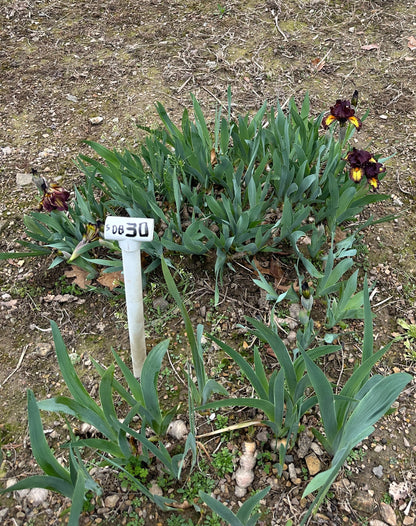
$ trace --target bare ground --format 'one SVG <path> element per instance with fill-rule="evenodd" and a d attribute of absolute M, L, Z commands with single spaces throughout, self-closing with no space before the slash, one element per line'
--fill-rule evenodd
<path fill-rule="evenodd" d="M 33 167 L 68 187 L 83 180 L 72 162 L 79 153 L 88 151 L 82 141 L 92 139 L 112 148 L 134 147 L 141 138 L 134 124 L 157 125 L 154 103 L 160 100 L 174 117 L 179 118 L 194 92 L 206 114 L 213 116 L 219 101 L 225 102 L 227 86 L 231 85 L 236 112 L 256 111 L 264 101 L 285 103 L 291 95 L 301 101 L 308 90 L 316 114 L 327 109 L 338 98 L 348 98 L 358 88 L 362 110 L 370 109 L 363 130 L 356 136 L 357 146 L 368 147 L 384 156 L 393 155 L 381 190 L 394 196 L 391 200 L 370 210 L 377 216 L 396 213 L 396 220 L 372 227 L 364 234 L 369 251 L 365 263 L 376 290 L 371 302 L 377 315 L 375 322 L 376 341 L 384 343 L 399 331 L 397 317 L 415 323 L 415 233 L 414 180 L 416 123 L 415 69 L 416 55 L 411 38 L 416 36 L 416 15 L 413 1 L 260 1 L 197 1 L 121 0 L 63 2 L 1 0 L 0 4 L 1 66 L 0 89 L 0 211 L 1 251 L 15 250 L 23 232 L 22 216 L 38 205 L 35 187 L 16 184 Z M 3 479 L 35 472 L 27 441 L 26 389 L 31 387 L 39 398 L 59 391 L 63 386 L 54 359 L 47 319 L 57 321 L 69 349 L 79 354 L 88 386 L 95 388 L 89 360 L 90 355 L 108 364 L 111 346 L 128 349 L 122 304 L 89 294 L 61 301 L 63 268 L 47 272 L 47 261 L 31 260 L 0 262 L 0 318 L 1 402 L 0 437 L 5 460 L 2 466 Z M 415 392 L 412 386 L 400 398 L 397 412 L 382 421 L 348 472 L 340 474 L 340 484 L 313 523 L 361 524 L 378 519 L 390 524 L 382 513 L 382 501 L 389 501 L 399 524 L 414 524 L 416 515 L 414 510 L 415 452 Z M 246 277 L 238 278 L 238 291 L 247 290 L 242 302 L 232 277 L 220 310 L 214 312 L 210 304 L 212 275 L 199 271 L 200 278 L 189 297 L 195 306 L 194 319 L 220 328 L 222 336 L 232 333 L 243 315 L 264 307 Z M 59 513 L 68 504 L 55 497 L 35 510 L 25 499 L 1 498 L 3 524 L 61 524 Z M 266 504 L 269 511 L 262 524 L 285 524 L 289 518 L 298 523 L 304 504 L 300 499 L 303 486 L 276 483 Z M 415 373 L 415 358 L 398 342 L 378 367 L 385 372 L 404 370 Z M 113 520 L 117 525 L 127 518 L 121 512 L 130 510 L 126 494 L 115 509 L 97 507 L 84 521 L 89 524 Z M 157 326 L 149 297 L 150 338 L 158 339 L 169 330 L 168 321 Z M 390 502 L 387 498 L 391 482 L 406 483 L 407 493 L 402 500 Z M 167 524 L 168 519 L 149 506 L 147 524 Z M 105 496 L 118 492 L 117 481 L 106 481 Z M 356 343 L 352 342 L 344 357 L 352 360 Z M 93 127 L 88 119 L 101 116 L 103 124 Z M 258 488 L 268 478 L 258 470 Z M 380 479 L 372 470 L 379 465 L 384 466 Z M 357 501 L 362 496 L 366 507 Z"/>

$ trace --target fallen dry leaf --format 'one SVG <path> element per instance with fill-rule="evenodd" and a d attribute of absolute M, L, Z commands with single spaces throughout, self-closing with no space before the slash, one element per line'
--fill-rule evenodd
<path fill-rule="evenodd" d="M 283 278 L 284 276 L 284 272 L 278 260 L 274 258 L 271 258 L 270 263 L 269 271 L 270 275 L 274 277 L 275 279 L 276 280 L 280 282 Z"/>
<path fill-rule="evenodd" d="M 316 58 L 312 60 L 311 61 L 312 66 L 317 70 L 315 71 L 321 71 L 325 65 L 325 60 L 318 58 Z"/>
<path fill-rule="evenodd" d="M 88 274 L 88 272 L 80 268 L 73 265 L 72 265 L 70 270 L 65 271 L 65 276 L 69 278 L 74 278 L 73 282 L 80 287 L 80 288 L 85 290 L 91 284 L 91 280 L 87 280 L 86 277 Z"/>
<path fill-rule="evenodd" d="M 117 271 L 117 272 L 106 273 L 102 273 L 98 279 L 97 280 L 102 286 L 106 287 L 111 291 L 119 285 L 119 283 L 124 281 L 123 276 L 121 271 Z"/>
<path fill-rule="evenodd" d="M 361 46 L 361 49 L 364 50 L 368 51 L 381 48 L 380 47 L 380 44 L 369 44 Z"/>
<path fill-rule="evenodd" d="M 215 149 L 216 148 L 212 148 L 210 155 L 211 165 L 213 168 L 217 163 L 217 159 Z"/>
<path fill-rule="evenodd" d="M 416 49 L 416 38 L 414 36 L 410 36 L 408 40 L 408 48 L 413 51 Z"/>

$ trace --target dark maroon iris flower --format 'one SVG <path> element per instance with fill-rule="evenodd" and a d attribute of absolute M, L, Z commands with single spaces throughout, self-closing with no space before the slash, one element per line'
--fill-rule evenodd
<path fill-rule="evenodd" d="M 345 126 L 347 122 L 351 122 L 358 130 L 362 127 L 362 122 L 355 115 L 355 110 L 351 105 L 350 101 L 346 100 L 342 100 L 338 99 L 333 107 L 330 108 L 330 113 L 326 115 L 323 119 L 322 124 L 326 130 L 329 126 L 329 125 L 336 121 L 340 122 L 340 126 Z"/>
<path fill-rule="evenodd" d="M 48 185 L 45 184 L 44 194 L 39 206 L 39 209 L 48 212 L 55 210 L 62 211 L 68 211 L 68 200 L 70 196 L 69 192 L 57 184 L 56 183 L 52 183 Z"/>
<path fill-rule="evenodd" d="M 385 172 L 385 168 L 382 163 L 377 162 L 369 152 L 364 150 L 359 150 L 354 148 L 346 155 L 346 159 L 350 165 L 349 177 L 353 182 L 359 183 L 365 175 L 367 181 L 375 191 L 379 185 L 378 174 Z"/>

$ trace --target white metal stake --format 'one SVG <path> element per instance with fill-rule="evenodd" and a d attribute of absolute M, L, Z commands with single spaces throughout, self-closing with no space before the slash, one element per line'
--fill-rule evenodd
<path fill-rule="evenodd" d="M 122 251 L 123 268 L 130 344 L 133 369 L 133 374 L 139 379 L 146 356 L 142 286 L 140 245 L 142 241 L 153 241 L 154 220 L 150 219 L 115 217 L 106 218 L 104 233 L 105 238 L 111 240 L 117 240 Z"/>

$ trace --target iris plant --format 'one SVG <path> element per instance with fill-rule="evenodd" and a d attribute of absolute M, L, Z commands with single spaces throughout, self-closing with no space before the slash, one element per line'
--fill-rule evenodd
<path fill-rule="evenodd" d="M 385 172 L 385 168 L 382 163 L 376 161 L 368 151 L 353 148 L 350 152 L 347 153 L 346 158 L 350 166 L 349 175 L 350 179 L 358 184 L 362 180 L 364 176 L 368 179 L 366 180 L 375 191 L 379 185 L 378 174 Z"/>

